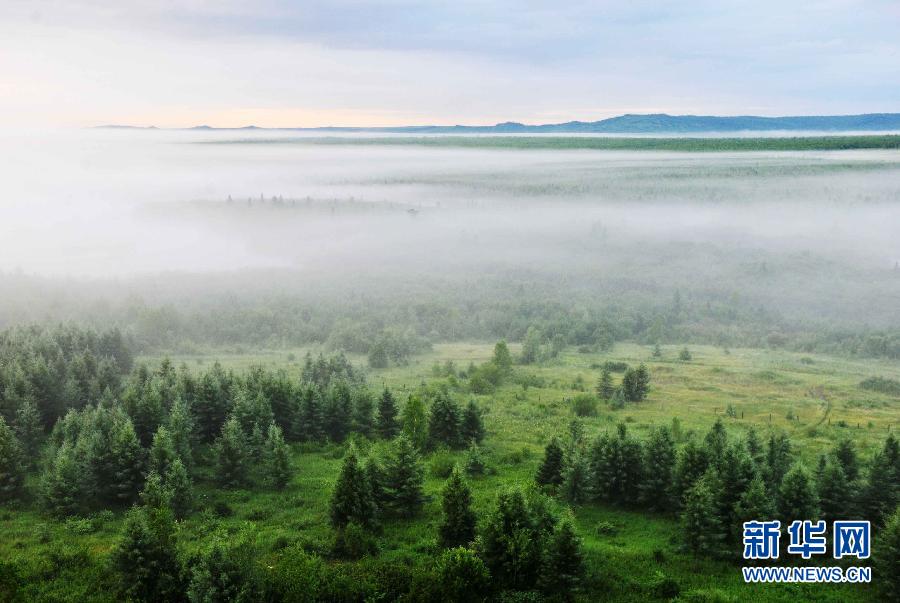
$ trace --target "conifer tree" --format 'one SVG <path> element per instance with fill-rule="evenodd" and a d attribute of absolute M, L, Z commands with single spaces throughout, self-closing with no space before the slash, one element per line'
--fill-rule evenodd
<path fill-rule="evenodd" d="M 458 467 L 455 467 L 442 492 L 442 502 L 443 518 L 438 530 L 440 547 L 449 548 L 467 545 L 475 539 L 476 517 L 471 507 L 472 503 L 471 491 L 465 482 Z"/>
<path fill-rule="evenodd" d="M 269 480 L 276 489 L 284 489 L 289 482 L 292 474 L 289 450 L 283 436 L 282 430 L 274 421 L 268 428 L 266 444 L 266 459 L 269 476 Z"/>
<path fill-rule="evenodd" d="M 536 513 L 520 490 L 505 490 L 498 495 L 496 508 L 488 517 L 483 529 L 479 543 L 479 554 L 488 568 L 492 578 L 500 589 L 530 590 L 535 587 L 540 576 L 542 560 L 547 538 L 552 533 L 553 523 L 542 513 Z"/>
<path fill-rule="evenodd" d="M 754 470 L 753 463 L 742 445 L 728 445 L 723 456 L 722 462 L 718 463 L 719 468 L 717 474 L 720 488 L 716 494 L 716 507 L 721 523 L 725 529 L 725 540 L 730 543 L 734 533 L 729 528 L 735 524 L 735 509 L 754 476 Z"/>
<path fill-rule="evenodd" d="M 710 464 L 706 448 L 698 444 L 694 439 L 690 439 L 680 450 L 677 457 L 673 482 L 673 487 L 676 495 L 675 501 L 680 507 L 686 498 L 688 492 L 706 472 Z"/>
<path fill-rule="evenodd" d="M 221 486 L 229 488 L 239 487 L 246 482 L 246 470 L 247 454 L 244 435 L 240 425 L 236 418 L 230 417 L 223 426 L 221 434 L 215 444 L 215 451 L 217 471 L 216 478 Z"/>
<path fill-rule="evenodd" d="M 395 440 L 393 453 L 389 456 L 385 469 L 385 488 L 394 512 L 399 515 L 408 517 L 416 515 L 425 501 L 423 492 L 424 474 L 417 452 L 409 438 L 404 435 L 399 435 Z"/>
<path fill-rule="evenodd" d="M 874 542 L 874 573 L 879 576 L 878 587 L 884 601 L 900 601 L 900 554 L 900 507 L 897 507 L 887 520 L 885 525 Z"/>
<path fill-rule="evenodd" d="M 886 439 L 882 451 L 883 457 L 891 475 L 892 480 L 896 488 L 900 491 L 900 444 L 894 434 L 890 433 Z"/>
<path fill-rule="evenodd" d="M 848 483 L 852 484 L 860 477 L 860 468 L 854 444 L 851 440 L 844 438 L 837 443 L 834 452 L 834 456 L 843 468 Z"/>
<path fill-rule="evenodd" d="M 226 420 L 230 407 L 230 402 L 224 372 L 217 363 L 211 370 L 203 374 L 199 381 L 192 407 L 201 441 L 206 443 L 213 442 L 219 435 Z"/>
<path fill-rule="evenodd" d="M 556 487 L 562 484 L 563 480 L 563 461 L 564 457 L 562 449 L 557 438 L 553 437 L 546 447 L 543 462 L 539 468 L 535 479 L 539 485 Z"/>
<path fill-rule="evenodd" d="M 363 471 L 367 480 L 373 502 L 379 513 L 386 509 L 389 501 L 385 488 L 385 475 L 384 470 L 378 461 L 375 457 L 370 456 L 366 460 L 363 466 Z"/>
<path fill-rule="evenodd" d="M 571 504 L 580 504 L 587 500 L 590 487 L 587 462 L 581 450 L 576 448 L 569 456 L 563 471 L 563 480 L 561 488 L 561 493 L 564 499 Z"/>
<path fill-rule="evenodd" d="M 325 432 L 329 439 L 334 442 L 342 442 L 346 437 L 350 429 L 350 424 L 352 416 L 352 393 L 346 382 L 342 380 L 337 380 L 327 389 L 323 416 Z"/>
<path fill-rule="evenodd" d="M 367 437 L 371 437 L 374 432 L 374 402 L 368 389 L 360 388 L 354 393 L 353 428 L 354 431 Z"/>
<path fill-rule="evenodd" d="M 818 502 L 810 474 L 803 465 L 799 463 L 793 466 L 784 477 L 779 491 L 778 504 L 778 513 L 783 525 L 788 525 L 795 520 L 812 520 L 818 518 Z"/>
<path fill-rule="evenodd" d="M 244 602 L 260 600 L 262 596 L 253 582 L 252 577 L 253 552 L 246 546 L 229 546 L 218 539 L 191 569 L 191 575 L 186 594 L 189 603 Z"/>
<path fill-rule="evenodd" d="M 436 596 L 442 601 L 458 603 L 482 603 L 486 601 L 491 589 L 490 575 L 484 563 L 472 549 L 457 547 L 443 552 L 438 560 L 436 569 L 437 591 Z"/>
<path fill-rule="evenodd" d="M 176 454 L 181 460 L 185 468 L 189 473 L 193 468 L 193 444 L 195 429 L 193 417 L 189 405 L 182 396 L 176 398 L 168 420 L 168 431 L 171 437 L 173 447 Z"/>
<path fill-rule="evenodd" d="M 641 484 L 641 499 L 643 503 L 653 510 L 662 511 L 670 509 L 675 506 L 673 498 L 673 486 L 676 458 L 675 444 L 669 428 L 664 426 L 654 429 L 651 433 L 644 448 L 644 478 Z"/>
<path fill-rule="evenodd" d="M 411 394 L 408 399 L 402 413 L 402 432 L 417 449 L 422 450 L 427 442 L 428 430 L 427 418 L 424 404 L 421 397 L 417 394 Z"/>
<path fill-rule="evenodd" d="M 325 437 L 324 422 L 324 407 L 320 390 L 316 386 L 309 384 L 302 390 L 301 397 L 300 411 L 298 417 L 299 425 L 295 426 L 295 431 L 303 441 L 316 442 L 323 440 Z"/>
<path fill-rule="evenodd" d="M 511 355 L 505 340 L 501 340 L 495 345 L 492 359 L 492 363 L 497 367 L 501 374 L 508 374 L 512 369 L 513 364 Z"/>
<path fill-rule="evenodd" d="M 344 459 L 332 496 L 330 504 L 330 517 L 332 526 L 336 528 L 343 528 L 351 523 L 370 528 L 375 525 L 376 515 L 376 507 L 372 497 L 372 492 L 366 474 L 360 466 L 355 448 L 351 446 Z"/>
<path fill-rule="evenodd" d="M 681 517 L 682 526 L 685 544 L 688 550 L 695 555 L 715 556 L 721 553 L 725 529 L 716 510 L 716 501 L 720 485 L 714 469 L 709 469 L 695 484 L 687 493 Z"/>
<path fill-rule="evenodd" d="M 41 415 L 32 397 L 26 397 L 16 411 L 14 427 L 14 431 L 22 450 L 23 460 L 26 467 L 34 467 L 37 463 L 44 434 Z"/>
<path fill-rule="evenodd" d="M 728 446 L 728 436 L 721 418 L 717 418 L 713 425 L 704 437 L 704 443 L 709 461 L 718 468 L 723 463 L 726 450 Z"/>
<path fill-rule="evenodd" d="M 43 478 L 43 493 L 46 506 L 51 513 L 58 517 L 62 517 L 76 514 L 82 507 L 86 472 L 74 453 L 73 446 L 65 441 L 57 450 Z"/>
<path fill-rule="evenodd" d="M 443 444 L 450 447 L 457 447 L 460 442 L 460 422 L 461 418 L 459 407 L 451 397 L 442 391 L 437 396 L 431 406 L 428 423 L 428 445 L 433 449 Z"/>
<path fill-rule="evenodd" d="M 896 487 L 892 480 L 892 476 L 883 453 L 880 451 L 875 453 L 870 461 L 866 479 L 859 497 L 859 506 L 864 518 L 870 520 L 873 524 L 880 525 L 884 520 L 898 504 Z"/>
<path fill-rule="evenodd" d="M 465 471 L 468 476 L 479 476 L 484 474 L 486 469 L 486 465 L 479 446 L 473 442 L 468 449 L 466 458 Z"/>
<path fill-rule="evenodd" d="M 611 372 L 607 366 L 603 366 L 601 374 L 596 388 L 598 396 L 603 400 L 610 401 L 615 391 L 615 388 L 613 384 Z"/>
<path fill-rule="evenodd" d="M 140 495 L 141 504 L 150 509 L 169 509 L 173 495 L 171 490 L 164 484 L 162 476 L 155 470 L 151 470 L 148 475 L 143 489 Z"/>
<path fill-rule="evenodd" d="M 377 430 L 380 437 L 387 440 L 391 439 L 399 433 L 400 427 L 397 420 L 398 410 L 395 398 L 390 390 L 386 386 L 379 400 L 378 405 Z"/>
<path fill-rule="evenodd" d="M 744 522 L 755 521 L 768 521 L 776 518 L 776 509 L 771 497 L 766 489 L 765 482 L 761 475 L 757 473 L 750 482 L 735 507 L 733 528 L 731 533 L 734 540 L 739 540 L 743 532 L 742 526 Z"/>
<path fill-rule="evenodd" d="M 474 442 L 479 445 L 484 437 L 484 429 L 481 412 L 474 400 L 470 400 L 464 410 L 460 430 L 461 443 L 468 445 Z"/>
<path fill-rule="evenodd" d="M 176 458 L 170 465 L 166 473 L 163 477 L 164 483 L 171 493 L 170 507 L 176 519 L 182 519 L 188 516 L 193 506 L 193 487 L 188 473 L 181 459 Z"/>
<path fill-rule="evenodd" d="M 659 343 L 655 343 L 653 348 L 652 357 L 656 359 L 662 358 L 662 352 L 661 347 Z"/>
<path fill-rule="evenodd" d="M 846 475 L 841 464 L 837 462 L 832 462 L 827 464 L 821 476 L 817 482 L 817 489 L 821 513 L 821 518 L 827 521 L 829 525 L 834 521 L 853 516 L 851 491 Z"/>
<path fill-rule="evenodd" d="M 171 514 L 167 509 L 156 509 L 136 508 L 129 512 L 123 531 L 122 539 L 112 553 L 112 563 L 119 576 L 123 594 L 130 600 L 145 602 L 176 601 L 180 599 L 183 587 L 180 578 L 180 568 L 175 545 L 174 526 Z"/>
<path fill-rule="evenodd" d="M 747 431 L 744 442 L 747 451 L 756 468 L 761 469 L 765 463 L 765 458 L 762 444 L 756 431 L 752 426 Z"/>
<path fill-rule="evenodd" d="M 0 415 L 0 502 L 5 502 L 18 497 L 22 491 L 25 473 L 25 464 L 21 447 L 13 431 L 6 423 L 5 419 Z"/>
<path fill-rule="evenodd" d="M 790 441 L 784 433 L 776 435 L 772 434 L 768 440 L 766 454 L 766 472 L 767 486 L 769 490 L 777 495 L 780 491 L 780 486 L 784 477 L 791 466 L 792 460 L 792 453 Z"/>
<path fill-rule="evenodd" d="M 161 476 L 167 472 L 171 464 L 178 456 L 176 452 L 171 434 L 166 427 L 161 425 L 153 436 L 153 440 L 149 455 L 149 463 L 148 467 L 150 471 L 154 471 Z"/>
<path fill-rule="evenodd" d="M 110 450 L 110 457 L 113 461 L 113 476 L 112 493 L 117 503 L 123 505 L 129 505 L 136 499 L 143 485 L 144 460 L 144 452 L 130 419 L 126 419 L 115 422 L 111 433 Z"/>
<path fill-rule="evenodd" d="M 566 601 L 571 601 L 579 588 L 585 573 L 584 556 L 581 547 L 581 543 L 570 520 L 563 520 L 549 540 L 541 568 L 540 587 L 545 593 Z"/>

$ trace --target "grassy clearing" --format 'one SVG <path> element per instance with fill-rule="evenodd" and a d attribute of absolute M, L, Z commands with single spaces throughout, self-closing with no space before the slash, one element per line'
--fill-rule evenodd
<path fill-rule="evenodd" d="M 863 455 L 868 456 L 900 418 L 900 398 L 859 388 L 859 381 L 874 375 L 900 379 L 900 366 L 766 350 L 736 349 L 728 353 L 712 347 L 692 346 L 693 361 L 677 361 L 678 346 L 664 346 L 662 359 L 652 359 L 650 348 L 622 343 L 609 354 L 583 354 L 570 350 L 551 364 L 516 368 L 544 380 L 544 387 L 505 386 L 490 396 L 476 396 L 486 412 L 487 435 L 484 450 L 490 474 L 471 481 L 478 514 L 489 512 L 498 489 L 510 484 L 530 484 L 548 438 L 565 431 L 573 416 L 569 402 L 579 381 L 592 390 L 603 361 L 646 362 L 652 374 L 652 389 L 647 401 L 616 412 L 602 405 L 597 416 L 583 419 L 589 436 L 624 422 L 638 435 L 677 416 L 684 432 L 702 433 L 720 416 L 735 437 L 753 424 L 764 435 L 768 428 L 786 430 L 810 464 L 837 439 L 846 435 L 857 442 Z M 865 601 L 875 595 L 868 588 L 856 586 L 744 586 L 737 565 L 694 559 L 678 551 L 678 524 L 673 518 L 593 505 L 573 509 L 589 561 L 593 586 L 618 601 L 645 601 L 653 596 L 653 585 L 662 575 L 676 579 L 683 591 L 718 590 L 740 601 Z M 199 511 L 180 524 L 180 542 L 187 553 L 198 550 L 213 533 L 253 534 L 262 551 L 273 551 L 298 540 L 315 549 L 330 539 L 327 506 L 344 447 L 305 448 L 293 447 L 296 476 L 284 492 L 217 491 L 201 482 L 198 486 Z M 109 600 L 108 575 L 101 570 L 107 554 L 117 541 L 123 518 L 119 512 L 100 521 L 56 522 L 35 512 L 7 508 L 0 510 L 0 559 L 25 562 L 30 597 L 36 601 L 76 600 Z M 425 458 L 427 493 L 432 497 L 419 519 L 387 522 L 379 539 L 382 559 L 417 564 L 433 550 L 440 513 L 438 496 L 444 480 L 436 471 L 446 459 L 462 461 L 465 453 L 440 451 Z M 451 360 L 460 368 L 489 359 L 493 345 L 477 343 L 441 344 L 406 366 L 368 372 L 372 387 L 384 384 L 401 390 L 438 379 L 432 375 L 432 364 Z M 194 368 L 219 360 L 225 367 L 242 370 L 256 363 L 299 371 L 305 349 L 242 353 L 211 353 L 173 358 Z M 724 415 L 729 404 L 734 408 L 736 417 Z"/>

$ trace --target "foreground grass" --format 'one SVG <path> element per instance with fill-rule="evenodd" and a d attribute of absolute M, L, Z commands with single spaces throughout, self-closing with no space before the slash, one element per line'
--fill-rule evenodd
<path fill-rule="evenodd" d="M 565 431 L 573 416 L 568 400 L 583 386 L 592 389 L 603 361 L 647 362 L 654 380 L 648 401 L 616 411 L 601 406 L 597 416 L 583 419 L 590 436 L 624 422 L 641 436 L 652 426 L 679 419 L 683 432 L 702 433 L 720 416 L 735 438 L 753 424 L 764 436 L 769 429 L 786 430 L 810 464 L 840 437 L 853 438 L 866 458 L 881 442 L 900 416 L 900 400 L 858 388 L 858 382 L 872 374 L 900 379 L 900 366 L 764 350 L 720 350 L 712 347 L 692 346 L 693 361 L 678 362 L 676 347 L 663 347 L 663 358 L 653 359 L 649 348 L 622 343 L 609 354 L 580 354 L 571 350 L 557 360 L 542 366 L 517 367 L 517 371 L 543 380 L 543 387 L 504 386 L 492 395 L 477 397 L 485 412 L 487 434 L 484 450 L 490 474 L 471 481 L 477 512 L 482 518 L 492 507 L 498 488 L 530 484 L 548 438 Z M 663 575 L 677 581 L 683 593 L 719 592 L 728 601 L 875 601 L 874 589 L 853 585 L 744 585 L 737 564 L 695 559 L 679 551 L 679 526 L 673 517 L 587 504 L 572 510 L 588 556 L 590 593 L 617 601 L 644 601 L 656 598 L 655 585 Z M 311 550 L 326 551 L 331 534 L 327 517 L 328 501 L 344 450 L 343 446 L 305 447 L 293 447 L 295 476 L 285 491 L 216 491 L 202 476 L 197 489 L 199 510 L 179 525 L 179 541 L 186 555 L 199 550 L 217 533 L 234 538 L 250 534 L 265 556 L 298 541 Z M 61 523 L 33 511 L 0 506 L 0 559 L 19 565 L 27 599 L 38 601 L 115 601 L 106 558 L 118 540 L 123 513 Z M 423 563 L 435 550 L 435 535 L 440 516 L 439 493 L 444 481 L 442 467 L 463 459 L 463 452 L 440 451 L 425 457 L 426 491 L 432 498 L 416 520 L 387 522 L 379 539 L 382 560 L 407 564 Z M 451 360 L 460 368 L 489 359 L 492 345 L 465 343 L 441 345 L 408 365 L 368 373 L 372 387 L 387 385 L 401 391 L 439 379 L 432 374 L 432 364 Z M 215 359 L 238 371 L 258 363 L 299 372 L 304 350 L 247 353 L 220 353 L 175 357 L 193 367 L 206 366 Z M 724 414 L 731 404 L 734 417 Z M 383 445 L 374 442 L 373 453 Z"/>

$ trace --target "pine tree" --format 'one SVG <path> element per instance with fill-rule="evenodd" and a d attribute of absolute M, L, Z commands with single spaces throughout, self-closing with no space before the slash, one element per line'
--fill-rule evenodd
<path fill-rule="evenodd" d="M 766 489 L 765 482 L 761 475 L 757 473 L 750 482 L 735 507 L 733 528 L 731 533 L 734 540 L 739 540 L 743 532 L 742 526 L 744 522 L 755 521 L 766 521 L 776 518 L 776 509 L 771 497 Z"/>
<path fill-rule="evenodd" d="M 301 398 L 300 411 L 298 417 L 299 425 L 295 426 L 294 431 L 299 434 L 300 438 L 304 441 L 313 442 L 319 442 L 325 438 L 324 421 L 324 407 L 320 390 L 315 386 L 310 384 L 305 387 L 301 394 Z"/>
<path fill-rule="evenodd" d="M 368 389 L 360 388 L 356 392 L 354 398 L 353 430 L 358 433 L 370 438 L 374 432 L 374 402 Z"/>
<path fill-rule="evenodd" d="M 829 525 L 835 520 L 844 519 L 853 515 L 851 490 L 841 463 L 833 462 L 827 464 L 821 476 L 817 482 L 817 488 L 821 511 L 821 518 L 827 521 Z"/>
<path fill-rule="evenodd" d="M 725 529 L 716 510 L 716 500 L 719 494 L 720 484 L 714 469 L 709 469 L 687 493 L 681 518 L 685 544 L 688 550 L 695 555 L 715 556 L 721 553 Z"/>
<path fill-rule="evenodd" d="M 144 457 L 144 449 L 142 448 L 130 419 L 115 422 L 111 433 L 110 456 L 113 460 L 114 481 L 112 485 L 112 493 L 117 503 L 123 505 L 130 505 L 137 497 L 143 485 Z"/>
<path fill-rule="evenodd" d="M 713 425 L 704 437 L 704 444 L 708 457 L 713 464 L 719 469 L 724 460 L 725 452 L 728 447 L 728 436 L 721 418 L 717 418 Z"/>
<path fill-rule="evenodd" d="M 0 502 L 5 502 L 18 497 L 22 493 L 25 473 L 25 464 L 21 447 L 13 431 L 6 423 L 5 419 L 0 415 Z"/>
<path fill-rule="evenodd" d="M 417 449 L 422 450 L 427 442 L 428 432 L 428 426 L 426 413 L 424 404 L 421 397 L 415 393 L 409 396 L 402 414 L 402 432 Z"/>
<path fill-rule="evenodd" d="M 189 515 L 193 506 L 193 487 L 188 473 L 184 465 L 180 459 L 176 458 L 170 465 L 166 473 L 163 477 L 164 483 L 171 493 L 170 507 L 176 519 L 183 519 Z"/>
<path fill-rule="evenodd" d="M 682 505 L 688 492 L 705 473 L 710 465 L 709 457 L 706 448 L 698 444 L 695 440 L 690 439 L 682 448 L 677 456 L 673 485 L 676 496 L 675 501 L 678 506 Z"/>
<path fill-rule="evenodd" d="M 247 453 L 243 433 L 240 425 L 236 418 L 230 417 L 223 426 L 221 434 L 215 444 L 215 454 L 217 462 L 217 472 L 216 479 L 221 486 L 231 488 L 242 486 L 246 481 L 246 471 Z"/>
<path fill-rule="evenodd" d="M 654 346 L 653 350 L 652 355 L 653 358 L 658 359 L 662 358 L 662 351 L 660 346 L 659 343 L 655 343 Z"/>
<path fill-rule="evenodd" d="M 615 388 L 613 384 L 611 372 L 607 366 L 604 366 L 596 388 L 598 396 L 602 399 L 608 401 L 611 399 L 615 391 Z"/>
<path fill-rule="evenodd" d="M 363 466 L 363 471 L 367 480 L 373 502 L 379 513 L 386 509 L 388 502 L 388 497 L 385 488 L 385 474 L 383 469 L 377 459 L 370 456 L 366 460 Z"/>
<path fill-rule="evenodd" d="M 189 473 L 193 468 L 193 442 L 195 430 L 193 418 L 188 404 L 183 397 L 179 396 L 175 401 L 168 420 L 168 431 L 171 437 L 173 447 L 176 454 L 181 460 L 185 468 Z"/>
<path fill-rule="evenodd" d="M 805 467 L 798 463 L 793 466 L 784 477 L 779 491 L 778 504 L 778 513 L 783 525 L 788 525 L 795 520 L 812 520 L 818 518 L 818 503 L 811 478 Z"/>
<path fill-rule="evenodd" d="M 171 434 L 166 427 L 161 425 L 157 430 L 153 437 L 153 441 L 149 455 L 149 470 L 154 471 L 160 475 L 164 475 L 168 470 L 171 464 L 178 456 L 176 452 Z"/>
<path fill-rule="evenodd" d="M 479 542 L 479 553 L 490 572 L 492 579 L 499 589 L 530 590 L 536 586 L 541 573 L 541 565 L 547 539 L 552 532 L 552 521 L 548 524 L 548 519 L 545 514 L 534 508 L 519 490 L 506 490 L 498 495 L 496 507 L 486 520 Z"/>
<path fill-rule="evenodd" d="M 43 494 L 46 507 L 54 516 L 61 517 L 77 514 L 82 507 L 85 492 L 86 472 L 83 466 L 77 459 L 71 444 L 66 442 L 58 448 L 54 457 L 43 478 Z"/>
<path fill-rule="evenodd" d="M 460 422 L 461 418 L 459 407 L 451 397 L 442 392 L 437 395 L 431 406 L 428 424 L 428 445 L 433 449 L 443 444 L 450 447 L 457 447 L 460 442 Z"/>
<path fill-rule="evenodd" d="M 500 373 L 505 375 L 512 371 L 513 362 L 506 341 L 502 340 L 495 345 L 492 359 L 492 363 L 496 366 Z"/>
<path fill-rule="evenodd" d="M 879 533 L 878 537 L 875 541 L 874 559 L 874 573 L 879 576 L 878 587 L 883 597 L 882 601 L 900 601 L 900 554 L 900 507 L 897 507 L 887 520 L 885 526 Z"/>
<path fill-rule="evenodd" d="M 44 434 L 43 425 L 40 413 L 32 397 L 27 397 L 19 406 L 16 412 L 14 427 L 14 431 L 22 450 L 26 467 L 34 467 L 37 463 Z"/>
<path fill-rule="evenodd" d="M 342 442 L 349 432 L 352 415 L 352 393 L 346 382 L 342 380 L 336 380 L 327 390 L 323 416 L 325 432 L 329 439 L 334 442 Z"/>
<path fill-rule="evenodd" d="M 198 383 L 196 392 L 192 407 L 201 441 L 208 443 L 212 442 L 219 435 L 226 420 L 230 406 L 230 401 L 225 374 L 217 362 L 211 370 L 203 374 Z"/>
<path fill-rule="evenodd" d="M 891 512 L 898 503 L 897 498 L 897 492 L 885 459 L 883 453 L 880 451 L 875 453 L 870 461 L 868 473 L 860 495 L 859 506 L 864 518 L 869 520 L 874 524 L 879 525 Z"/>
<path fill-rule="evenodd" d="M 468 449 L 466 458 L 465 471 L 468 476 L 479 476 L 484 474 L 486 469 L 486 465 L 479 446 L 473 442 Z"/>
<path fill-rule="evenodd" d="M 563 461 L 564 457 L 562 449 L 557 438 L 555 437 L 546 445 L 544 459 L 538 471 L 535 479 L 539 485 L 556 487 L 562 484 L 563 480 Z"/>
<path fill-rule="evenodd" d="M 372 497 L 372 492 L 365 473 L 359 465 L 357 454 L 355 449 L 352 445 L 346 455 L 331 498 L 330 507 L 330 517 L 332 526 L 336 528 L 343 528 L 351 522 L 368 528 L 375 526 L 376 516 L 376 507 Z"/>
<path fill-rule="evenodd" d="M 269 425 L 266 443 L 266 457 L 269 480 L 276 489 L 284 489 L 289 482 L 292 474 L 289 449 L 285 442 L 281 428 L 274 422 Z"/>
<path fill-rule="evenodd" d="M 767 486 L 770 492 L 778 493 L 783 479 L 790 467 L 792 462 L 792 453 L 790 441 L 784 433 L 778 435 L 772 434 L 768 440 L 766 454 L 766 472 Z"/>
<path fill-rule="evenodd" d="M 400 428 L 397 421 L 398 409 L 395 399 L 392 393 L 389 389 L 385 388 L 379 400 L 378 405 L 377 430 L 381 438 L 388 440 L 396 436 L 399 432 Z"/>
<path fill-rule="evenodd" d="M 846 476 L 848 483 L 852 484 L 860 477 L 860 468 L 854 444 L 851 440 L 844 438 L 837 443 L 833 454 L 842 467 Z"/>
<path fill-rule="evenodd" d="M 754 468 L 749 456 L 740 444 L 727 447 L 723 456 L 722 462 L 718 463 L 719 468 L 717 472 L 720 486 L 716 499 L 716 507 L 721 523 L 726 530 L 725 534 L 727 543 L 731 541 L 734 532 L 730 528 L 735 525 L 735 509 L 754 476 Z"/>
<path fill-rule="evenodd" d="M 580 449 L 575 449 L 567 460 L 563 473 L 563 481 L 560 490 L 564 499 L 571 504 L 580 504 L 587 500 L 590 487 L 587 462 L 583 454 Z"/>
<path fill-rule="evenodd" d="M 163 479 L 157 471 L 151 470 L 147 477 L 144 487 L 140 495 L 141 504 L 150 509 L 169 509 L 173 495 L 172 491 L 164 484 Z"/>
<path fill-rule="evenodd" d="M 191 569 L 191 575 L 186 594 L 190 603 L 246 602 L 258 600 L 262 598 L 252 579 L 253 551 L 247 546 L 229 546 L 223 542 L 217 540 Z"/>
<path fill-rule="evenodd" d="M 762 444 L 755 429 L 751 426 L 747 431 L 745 438 L 745 446 L 755 466 L 760 469 L 764 466 L 765 458 Z"/>
<path fill-rule="evenodd" d="M 424 473 L 419 460 L 419 456 L 411 442 L 404 434 L 395 439 L 393 454 L 388 459 L 385 470 L 385 485 L 391 506 L 398 515 L 409 517 L 416 515 L 425 501 L 423 491 Z"/>
<path fill-rule="evenodd" d="M 443 490 L 442 501 L 443 519 L 438 529 L 439 545 L 445 548 L 451 548 L 467 545 L 475 539 L 476 516 L 471 507 L 472 503 L 471 491 L 465 482 L 458 467 L 455 467 Z"/>
<path fill-rule="evenodd" d="M 468 445 L 474 442 L 479 445 L 484 437 L 484 429 L 481 412 L 474 400 L 470 400 L 464 410 L 460 430 L 461 443 Z"/>
<path fill-rule="evenodd" d="M 641 484 L 641 499 L 643 503 L 653 510 L 660 511 L 668 510 L 676 506 L 673 497 L 673 485 L 676 457 L 675 445 L 669 427 L 659 427 L 652 431 L 644 448 L 644 478 Z"/>
<path fill-rule="evenodd" d="M 540 587 L 545 593 L 567 601 L 573 600 L 575 594 L 579 588 L 585 573 L 584 557 L 581 547 L 581 543 L 570 520 L 563 520 L 549 541 L 541 568 Z"/>
<path fill-rule="evenodd" d="M 150 602 L 169 601 L 179 600 L 183 588 L 180 578 L 180 568 L 176 550 L 172 517 L 168 510 L 150 510 L 141 508 L 130 511 L 126 520 L 121 541 L 113 551 L 111 557 L 113 566 L 117 571 L 120 579 L 122 592 L 129 600 Z"/>

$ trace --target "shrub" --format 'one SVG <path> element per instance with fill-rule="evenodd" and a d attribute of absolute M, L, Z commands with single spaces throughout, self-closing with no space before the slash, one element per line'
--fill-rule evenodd
<path fill-rule="evenodd" d="M 455 465 L 455 461 L 451 453 L 445 450 L 442 450 L 435 453 L 429 464 L 429 472 L 432 477 L 443 479 L 448 478 L 452 472 Z"/>
<path fill-rule="evenodd" d="M 900 397 L 900 381 L 892 379 L 876 376 L 872 376 L 860 382 L 859 387 L 863 389 Z"/>
<path fill-rule="evenodd" d="M 596 416 L 597 412 L 597 401 L 596 397 L 590 394 L 585 393 L 575 396 L 572 402 L 573 408 L 576 415 L 580 417 Z"/>
<path fill-rule="evenodd" d="M 437 562 L 436 571 L 436 577 L 440 596 L 443 601 L 466 602 L 475 602 L 484 601 L 490 591 L 490 577 L 488 571 L 483 562 L 472 550 L 462 547 L 457 547 L 444 552 Z"/>
<path fill-rule="evenodd" d="M 624 373 L 629 367 L 628 363 L 621 361 L 607 361 L 603 363 L 602 367 L 611 372 Z"/>
<path fill-rule="evenodd" d="M 373 534 L 358 524 L 352 522 L 335 531 L 331 552 L 334 557 L 342 559 L 357 560 L 367 556 L 375 556 L 378 552 L 378 544 Z"/>

